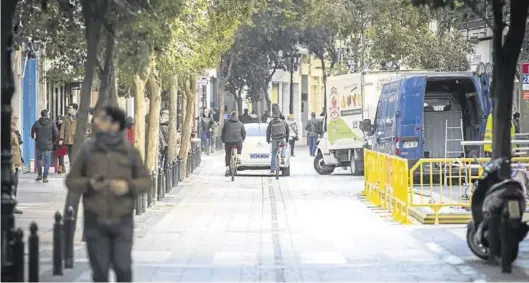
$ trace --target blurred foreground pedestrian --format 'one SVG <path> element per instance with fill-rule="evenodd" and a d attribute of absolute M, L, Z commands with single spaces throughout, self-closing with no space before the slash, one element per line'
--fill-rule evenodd
<path fill-rule="evenodd" d="M 137 195 L 146 191 L 151 185 L 150 175 L 144 166 L 139 153 L 125 138 L 126 113 L 117 107 L 107 105 L 96 112 L 93 121 L 93 139 L 85 142 L 73 162 L 71 170 L 66 179 L 66 185 L 69 191 L 83 195 L 84 218 L 84 231 L 88 256 L 92 270 L 92 277 L 94 282 L 108 282 L 110 266 L 114 270 L 117 282 L 132 282 L 132 269 L 133 219 L 133 210 L 135 206 L 135 199 Z"/>

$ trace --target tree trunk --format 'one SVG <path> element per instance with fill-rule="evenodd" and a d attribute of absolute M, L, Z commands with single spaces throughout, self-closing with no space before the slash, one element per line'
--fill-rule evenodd
<path fill-rule="evenodd" d="M 240 116 L 243 113 L 242 98 L 241 96 L 242 90 L 241 88 L 234 97 L 236 101 L 237 107 L 237 111 Z"/>
<path fill-rule="evenodd" d="M 101 82 L 98 95 L 98 100 L 96 104 L 95 109 L 97 109 L 103 106 L 111 103 L 110 99 L 110 95 L 114 73 L 113 69 L 114 65 L 113 59 L 115 43 L 115 36 L 113 32 L 107 31 L 105 43 L 105 47 L 104 60 L 103 66 L 99 66 L 99 78 Z"/>
<path fill-rule="evenodd" d="M 226 56 L 223 56 L 220 63 L 220 70 L 218 70 L 217 74 L 219 81 L 219 108 L 220 112 L 219 123 L 219 127 L 222 128 L 224 120 L 225 92 L 225 86 L 227 81 L 231 78 L 232 72 L 233 63 L 235 59 L 235 53 L 231 52 L 229 59 L 229 61 L 226 61 Z M 227 72 L 226 76 L 221 75 L 226 67 L 227 68 Z"/>
<path fill-rule="evenodd" d="M 157 161 L 159 144 L 160 126 L 160 119 L 161 97 L 160 87 L 153 70 L 150 75 L 148 79 L 148 83 L 150 88 L 151 94 L 150 98 L 149 121 L 148 138 L 147 143 L 146 162 L 146 166 L 149 171 L 154 171 L 157 167 Z"/>
<path fill-rule="evenodd" d="M 178 90 L 178 77 L 175 73 L 174 75 L 170 76 L 169 87 L 169 131 L 168 152 L 167 157 L 168 155 L 168 161 L 171 162 L 175 161 L 178 153 L 177 150 L 177 110 L 178 104 L 177 106 Z"/>
<path fill-rule="evenodd" d="M 11 125 L 13 111 L 12 106 L 12 99 L 15 92 L 15 80 L 12 65 L 13 37 L 13 21 L 18 1 L 4 1 L 2 5 L 1 15 L 2 19 L 1 28 L 1 79 L 1 105 L 1 128 L 2 132 L 1 137 L 1 186 L 2 224 L 6 223 L 4 219 L 9 223 L 9 220 L 15 220 L 13 213 L 16 205 L 12 190 L 14 183 L 12 168 Z M 9 225 L 2 226 L 2 258 L 4 253 L 4 248 L 9 248 L 4 245 L 5 235 L 3 232 L 15 227 L 13 222 L 13 227 L 6 227 Z"/>
<path fill-rule="evenodd" d="M 269 91 L 265 88 L 263 88 L 263 95 L 265 99 L 266 103 L 266 110 L 268 113 L 269 116 L 271 113 L 271 102 L 268 92 Z"/>
<path fill-rule="evenodd" d="M 90 1 L 85 1 L 82 6 L 86 29 L 87 49 L 87 56 L 85 64 L 85 72 L 81 89 L 78 115 L 76 125 L 76 130 L 73 148 L 72 149 L 72 160 L 77 153 L 85 141 L 88 117 L 88 110 L 90 106 L 92 86 L 97 59 L 97 50 L 99 50 L 99 46 L 101 34 L 101 29 L 103 22 L 103 17 L 98 17 L 94 15 L 102 15 L 106 14 L 107 6 L 104 2 L 98 2 L 94 3 Z M 66 197 L 63 215 L 66 215 L 67 210 L 71 206 L 74 212 L 73 232 L 75 230 L 81 194 L 73 193 L 68 190 Z M 102 5 L 97 8 L 96 4 Z"/>
<path fill-rule="evenodd" d="M 194 118 L 194 104 L 196 97 L 196 77 L 193 75 L 189 75 L 186 79 L 188 81 L 184 90 L 185 102 L 186 100 L 185 109 L 185 120 L 183 125 L 182 134 L 182 138 L 181 147 L 179 155 L 183 158 L 183 168 L 186 168 L 188 159 L 187 159 L 191 146 L 191 135 Z"/>
<path fill-rule="evenodd" d="M 323 96 L 324 94 L 324 105 L 325 113 L 327 110 L 327 90 L 326 86 L 327 82 L 326 68 L 325 61 L 323 57 L 320 58 L 320 59 L 322 67 L 322 72 L 324 91 Z"/>
<path fill-rule="evenodd" d="M 114 65 L 112 79 L 112 84 L 109 97 L 109 101 L 110 105 L 118 105 L 118 70 L 115 62 Z M 123 109 L 124 111 L 126 110 L 124 109 Z"/>
<path fill-rule="evenodd" d="M 144 136 L 145 130 L 145 88 L 146 82 L 139 76 L 141 75 L 136 74 L 133 79 L 134 85 L 134 144 L 135 148 L 139 150 L 142 159 L 145 163 L 145 134 Z"/>
<path fill-rule="evenodd" d="M 493 50 L 493 64 L 494 68 L 493 73 L 492 92 L 494 104 L 493 105 L 493 128 L 492 145 L 493 149 L 492 156 L 494 158 L 506 157 L 511 155 L 511 138 L 510 134 L 511 128 L 513 92 L 517 61 L 525 33 L 529 2 L 527 1 L 511 1 L 511 5 L 510 28 L 508 32 L 504 44 L 503 41 L 503 3 L 499 0 L 493 0 L 494 21 Z M 511 169 L 510 166 L 502 166 L 502 175 L 509 178 Z"/>

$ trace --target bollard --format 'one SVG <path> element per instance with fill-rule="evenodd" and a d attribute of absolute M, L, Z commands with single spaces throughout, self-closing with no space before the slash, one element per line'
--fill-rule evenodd
<path fill-rule="evenodd" d="M 74 256 L 73 242 L 74 238 L 74 220 L 75 222 L 74 215 L 74 211 L 72 206 L 69 206 L 64 219 L 64 232 L 65 230 L 64 239 L 64 268 L 73 268 Z"/>
<path fill-rule="evenodd" d="M 191 153 L 189 153 L 188 156 L 186 164 L 186 173 L 184 177 L 186 177 L 190 175 L 191 171 Z"/>
<path fill-rule="evenodd" d="M 148 190 L 147 195 L 147 207 L 150 207 L 153 201 L 153 193 L 156 188 L 157 190 L 157 176 L 154 170 L 153 172 L 152 170 L 151 174 L 152 180 L 153 180 L 151 188 Z"/>
<path fill-rule="evenodd" d="M 173 171 L 173 185 L 174 187 L 178 186 L 178 160 L 177 158 L 174 162 Z"/>
<path fill-rule="evenodd" d="M 61 213 L 57 211 L 55 215 L 55 221 L 53 231 L 53 275 L 55 276 L 59 275 L 63 275 L 62 254 L 63 256 L 62 250 L 62 246 L 63 242 L 62 237 L 62 228 L 61 217 L 62 219 Z"/>
<path fill-rule="evenodd" d="M 140 215 L 141 213 L 141 205 L 140 200 L 141 202 L 141 195 L 143 194 L 139 194 L 136 196 L 135 203 L 135 213 L 136 215 Z"/>
<path fill-rule="evenodd" d="M 6 231 L 5 232 L 5 239 L 6 237 L 5 243 L 7 243 L 7 247 L 5 252 L 5 256 L 3 253 L 2 256 L 2 262 L 8 262 L 6 263 L 12 262 L 13 258 L 13 252 L 11 248 L 11 244 L 13 243 L 14 239 L 14 230 L 15 232 L 14 223 L 14 217 L 7 217 L 7 223 L 6 227 L 3 227 L 2 232 Z M 5 248 L 4 244 L 2 244 L 2 248 Z M 3 249 L 2 252 L 4 252 Z M 3 234 L 2 237 L 4 236 Z"/>
<path fill-rule="evenodd" d="M 30 235 L 28 238 L 28 278 L 29 282 L 39 282 L 39 238 L 37 233 L 38 229 L 37 224 L 33 221 L 30 225 Z"/>
<path fill-rule="evenodd" d="M 13 256 L 13 276 L 14 282 L 24 282 L 24 272 L 25 264 L 24 260 L 25 258 L 24 251 L 23 232 L 20 228 L 14 231 L 14 241 L 12 242 Z"/>
<path fill-rule="evenodd" d="M 158 172 L 157 186 L 158 194 L 158 199 L 160 196 L 160 192 L 162 189 L 163 180 L 162 177 L 162 173 L 160 169 Z M 158 200 L 160 200 L 159 198 Z"/>
<path fill-rule="evenodd" d="M 179 178 L 179 182 L 183 181 L 185 176 L 185 169 L 186 169 L 184 165 L 183 164 L 183 158 L 179 156 L 178 158 L 179 162 L 179 172 L 178 176 Z"/>
<path fill-rule="evenodd" d="M 172 170 L 171 166 L 173 165 L 169 165 L 166 169 L 166 185 L 164 193 L 164 199 L 165 197 L 165 193 L 167 193 L 171 190 L 172 186 L 171 181 L 172 183 L 172 179 L 171 174 Z"/>
<path fill-rule="evenodd" d="M 181 172 L 180 174 L 181 170 L 181 161 L 179 156 L 178 155 L 176 162 L 176 167 L 175 172 L 176 170 L 176 177 L 175 175 L 176 181 L 176 186 L 178 186 L 178 184 L 181 180 L 180 181 Z"/>

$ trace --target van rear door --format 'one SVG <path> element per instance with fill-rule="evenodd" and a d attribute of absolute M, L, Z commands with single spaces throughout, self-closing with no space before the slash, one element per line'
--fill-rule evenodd
<path fill-rule="evenodd" d="M 402 79 L 400 87 L 400 100 L 397 116 L 397 132 L 396 134 L 397 146 L 400 156 L 407 159 L 415 160 L 423 158 L 423 111 L 426 82 L 426 76 L 415 76 Z"/>

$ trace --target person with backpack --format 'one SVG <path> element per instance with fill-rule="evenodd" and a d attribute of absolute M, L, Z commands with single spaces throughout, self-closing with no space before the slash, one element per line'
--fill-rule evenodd
<path fill-rule="evenodd" d="M 272 118 L 267 127 L 266 134 L 267 143 L 272 143 L 272 154 L 270 170 L 271 174 L 274 174 L 276 169 L 277 163 L 276 156 L 277 148 L 280 144 L 282 146 L 281 151 L 281 165 L 285 165 L 286 144 L 286 140 L 289 135 L 289 127 L 287 123 L 284 119 L 280 119 L 282 115 L 278 111 L 274 111 Z"/>
<path fill-rule="evenodd" d="M 240 164 L 240 156 L 242 152 L 242 148 L 244 141 L 246 138 L 246 131 L 243 123 L 239 121 L 237 112 L 233 111 L 230 115 L 230 119 L 226 120 L 224 124 L 221 133 L 221 139 L 225 146 L 225 167 L 226 165 L 225 177 L 230 176 L 230 165 L 232 150 L 236 145 L 237 149 L 237 163 Z"/>
<path fill-rule="evenodd" d="M 89 261 L 92 271 L 92 278 L 94 282 L 108 282 L 110 266 L 114 271 L 116 278 L 116 282 L 132 282 L 132 250 L 134 225 L 133 218 L 136 197 L 145 192 L 151 187 L 151 180 L 150 175 L 143 163 L 140 154 L 127 140 L 124 133 L 126 122 L 126 113 L 116 106 L 106 106 L 96 111 L 93 120 L 93 139 L 86 141 L 82 146 L 73 161 L 72 167 L 65 181 L 67 189 L 74 194 L 82 194 L 84 211 L 84 233 Z"/>
<path fill-rule="evenodd" d="M 317 113 L 313 112 L 311 114 L 311 118 L 308 122 L 307 127 L 306 125 L 305 129 L 307 132 L 307 136 L 309 143 L 309 148 L 310 156 L 315 156 L 317 146 L 317 142 L 318 136 L 322 135 L 322 126 L 320 120 L 316 119 L 316 114 Z"/>

